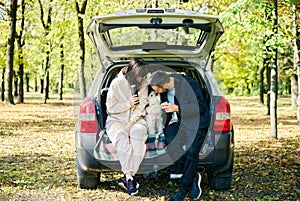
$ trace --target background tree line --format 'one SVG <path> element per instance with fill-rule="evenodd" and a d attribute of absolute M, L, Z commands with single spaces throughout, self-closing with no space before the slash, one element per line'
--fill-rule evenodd
<path fill-rule="evenodd" d="M 226 30 L 214 52 L 211 67 L 221 87 L 225 93 L 232 93 L 238 95 L 260 95 L 262 103 L 267 103 L 269 113 L 276 117 L 276 106 L 277 94 L 291 94 L 291 105 L 297 109 L 298 121 L 300 121 L 299 73 L 299 50 L 300 46 L 299 37 L 299 22 L 300 2 L 296 0 L 180 0 L 169 1 L 165 0 L 130 0 L 110 1 L 98 0 L 94 1 L 82 0 L 63 1 L 59 0 L 0 0 L 0 68 L 1 74 L 0 79 L 1 83 L 0 88 L 2 101 L 13 103 L 17 100 L 20 104 L 24 102 L 24 92 L 35 91 L 44 94 L 44 103 L 48 100 L 51 93 L 59 93 L 59 97 L 63 100 L 63 93 L 78 91 L 82 99 L 86 94 L 94 74 L 97 70 L 99 63 L 93 47 L 85 34 L 85 29 L 93 16 L 114 13 L 118 11 L 143 7 L 168 7 L 192 10 L 201 13 L 207 13 L 219 16 Z M 265 94 L 268 99 L 264 100 Z"/>

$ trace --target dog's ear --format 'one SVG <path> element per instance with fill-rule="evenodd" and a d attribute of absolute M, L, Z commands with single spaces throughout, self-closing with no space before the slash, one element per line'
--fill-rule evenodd
<path fill-rule="evenodd" d="M 155 96 L 155 92 L 154 91 L 150 91 L 152 92 L 149 94 L 149 97 L 154 97 Z"/>

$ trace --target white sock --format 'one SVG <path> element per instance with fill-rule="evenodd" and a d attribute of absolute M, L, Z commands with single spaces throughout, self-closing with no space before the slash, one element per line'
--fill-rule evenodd
<path fill-rule="evenodd" d="M 130 174 L 126 174 L 126 178 L 127 182 L 129 179 L 133 180 L 133 176 Z"/>

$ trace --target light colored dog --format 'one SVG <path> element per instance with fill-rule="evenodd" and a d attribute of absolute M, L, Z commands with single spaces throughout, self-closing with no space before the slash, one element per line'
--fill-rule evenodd
<path fill-rule="evenodd" d="M 146 109 L 147 112 L 146 119 L 148 130 L 148 134 L 156 134 L 163 133 L 163 127 L 164 129 L 163 122 L 162 113 L 160 103 L 160 95 L 155 93 L 153 90 L 149 95 L 148 97 L 149 105 Z"/>

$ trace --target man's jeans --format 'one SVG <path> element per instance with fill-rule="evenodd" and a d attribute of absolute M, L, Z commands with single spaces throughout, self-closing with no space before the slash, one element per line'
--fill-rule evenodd
<path fill-rule="evenodd" d="M 199 159 L 199 153 L 206 136 L 208 128 L 200 128 L 196 131 L 191 131 L 185 128 L 180 127 L 178 123 L 173 123 L 168 125 L 166 129 L 166 143 L 168 147 L 168 152 L 170 156 L 175 161 L 175 166 L 180 169 L 183 174 L 181 178 L 181 182 L 179 190 L 184 190 L 182 191 L 187 192 L 191 187 L 193 182 L 193 178 L 194 178 L 197 172 L 198 165 Z"/>

